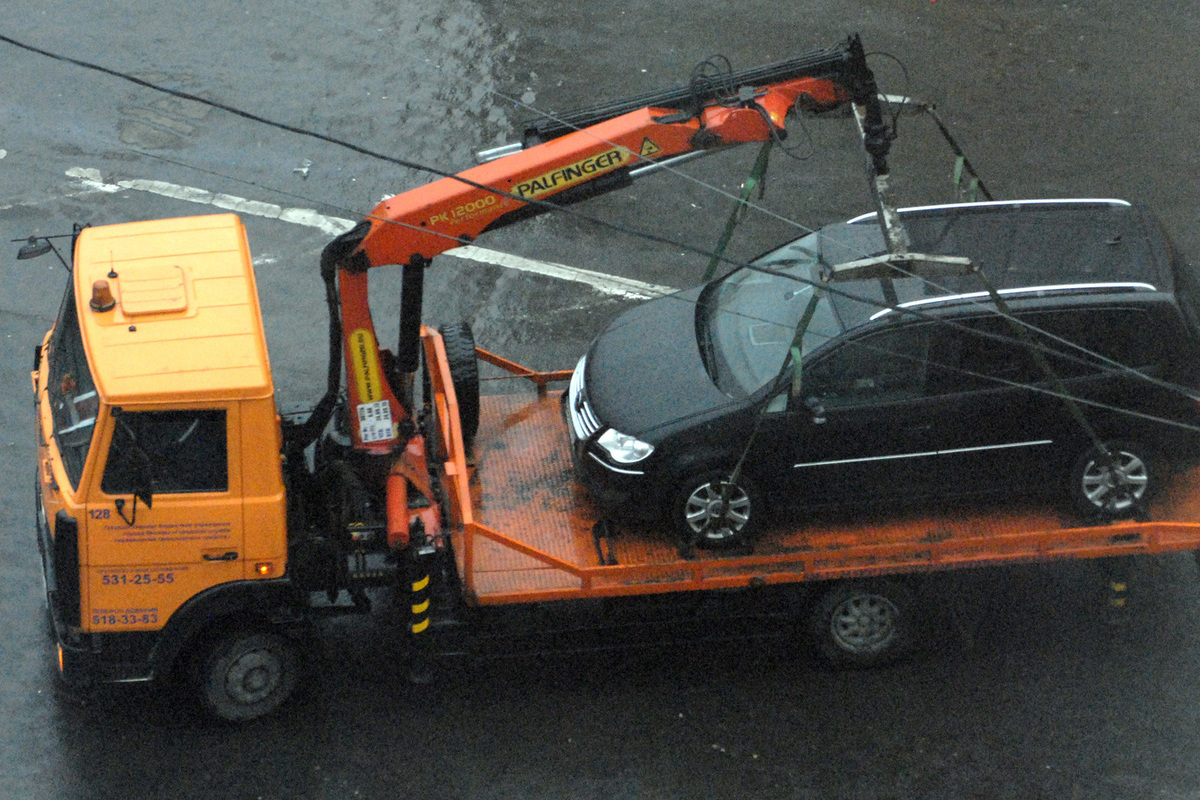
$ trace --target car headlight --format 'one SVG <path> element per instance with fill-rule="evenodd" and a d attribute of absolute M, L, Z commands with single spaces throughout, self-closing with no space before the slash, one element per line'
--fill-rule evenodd
<path fill-rule="evenodd" d="M 609 428 L 596 439 L 596 443 L 604 449 L 611 460 L 620 464 L 630 464 L 638 462 L 648 457 L 654 450 L 653 446 L 634 437 Z"/>

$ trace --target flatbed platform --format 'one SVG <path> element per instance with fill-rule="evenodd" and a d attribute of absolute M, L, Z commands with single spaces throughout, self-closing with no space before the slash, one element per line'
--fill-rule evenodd
<path fill-rule="evenodd" d="M 658 593 L 937 570 L 987 565 L 1200 549 L 1200 469 L 1174 476 L 1150 508 L 1151 521 L 1084 526 L 1048 504 L 1023 499 L 1010 503 L 961 503 L 934 510 L 921 506 L 836 510 L 811 514 L 782 514 L 757 537 L 751 553 L 698 550 L 686 558 L 671 527 L 621 525 L 611 536 L 598 541 L 592 530 L 600 515 L 573 473 L 557 392 L 481 397 L 480 428 L 465 471 L 449 465 L 444 479 L 459 487 L 452 537 L 467 598 L 482 605 L 587 597 Z M 466 487 L 456 483 L 461 472 L 467 476 Z"/>

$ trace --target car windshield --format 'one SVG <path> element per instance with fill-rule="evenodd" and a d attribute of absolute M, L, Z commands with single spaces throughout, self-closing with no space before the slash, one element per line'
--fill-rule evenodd
<path fill-rule="evenodd" d="M 88 365 L 81 336 L 73 289 L 67 288 L 48 351 L 48 391 L 54 423 L 54 436 L 68 477 L 74 489 L 78 487 L 92 439 L 99 402 L 95 386 Z"/>
<path fill-rule="evenodd" d="M 697 337 L 710 375 L 721 391 L 733 397 L 747 396 L 764 386 L 781 372 L 797 327 L 816 290 L 813 284 L 822 265 L 833 265 L 885 252 L 882 236 L 876 225 L 832 225 L 782 246 L 708 285 L 700 299 L 702 310 L 697 319 Z M 842 282 L 820 295 L 800 346 L 803 356 L 848 330 L 866 322 L 871 315 L 887 305 L 881 280 Z M 921 288 L 916 280 L 894 280 L 901 302 L 921 296 Z"/>

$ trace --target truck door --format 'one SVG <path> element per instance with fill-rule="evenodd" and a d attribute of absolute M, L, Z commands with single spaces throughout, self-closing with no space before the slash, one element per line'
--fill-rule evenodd
<path fill-rule="evenodd" d="M 238 406 L 143 411 L 113 409 L 105 421 L 100 444 L 107 454 L 94 473 L 87 503 L 87 538 L 84 625 L 94 631 L 160 628 L 179 605 L 205 588 L 242 577 L 243 537 L 240 460 L 230 455 L 238 453 Z"/>

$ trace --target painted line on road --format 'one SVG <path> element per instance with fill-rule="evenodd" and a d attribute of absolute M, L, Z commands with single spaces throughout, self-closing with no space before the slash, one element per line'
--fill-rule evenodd
<path fill-rule="evenodd" d="M 314 210 L 302 208 L 286 208 L 278 205 L 161 181 L 140 179 L 105 182 L 99 170 L 92 168 L 74 167 L 66 171 L 67 176 L 74 179 L 85 191 L 111 193 L 125 191 L 140 191 L 196 204 L 213 206 L 240 214 L 257 216 L 318 229 L 331 238 L 351 229 L 356 222 L 322 214 Z M 585 284 L 600 293 L 632 299 L 643 299 L 671 293 L 676 289 L 555 263 L 539 261 L 472 245 L 467 245 L 448 250 L 443 254 L 542 276 Z"/>

